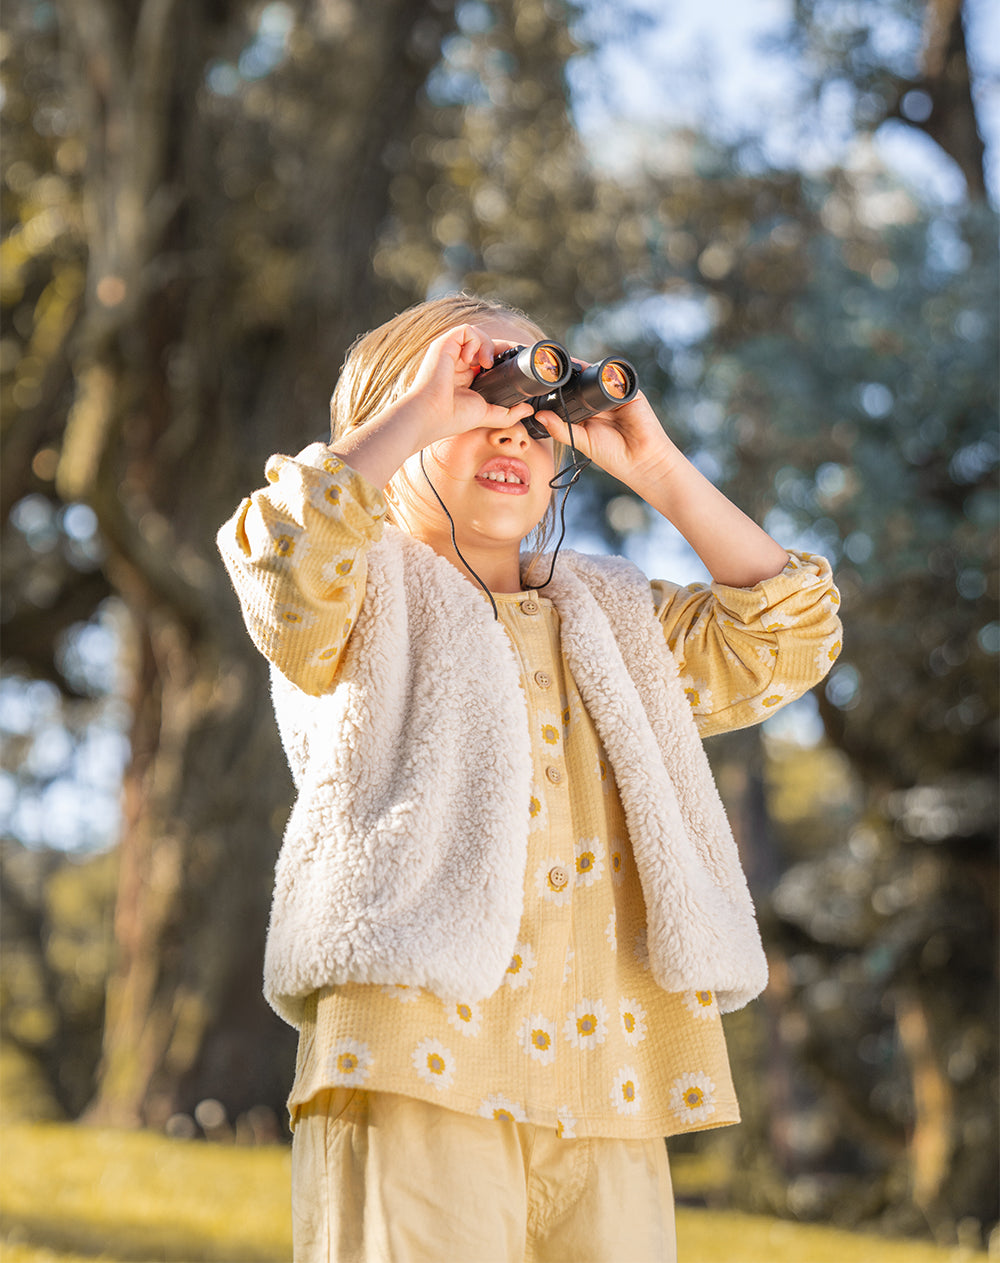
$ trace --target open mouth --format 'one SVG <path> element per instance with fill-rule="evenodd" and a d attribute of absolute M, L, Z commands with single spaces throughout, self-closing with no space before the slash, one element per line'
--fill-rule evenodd
<path fill-rule="evenodd" d="M 476 482 L 488 489 L 507 494 L 525 494 L 530 486 L 530 471 L 523 462 L 507 458 L 494 458 L 483 466 L 476 475 Z"/>

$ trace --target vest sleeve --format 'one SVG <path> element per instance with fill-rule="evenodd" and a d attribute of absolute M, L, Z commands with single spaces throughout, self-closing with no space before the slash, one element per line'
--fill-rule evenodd
<path fill-rule="evenodd" d="M 813 554 L 792 552 L 783 572 L 747 590 L 718 584 L 696 583 L 685 587 L 657 580 L 652 585 L 658 616 L 702 737 L 755 724 L 804 693 L 826 675 L 841 650 L 841 626 L 838 614 L 840 600 L 828 561 Z"/>
<path fill-rule="evenodd" d="M 218 533 L 217 543 L 239 599 L 246 627 L 259 650 L 285 677 L 309 694 L 319 695 L 333 684 L 342 655 L 365 593 L 367 549 L 381 537 L 386 504 L 381 493 L 318 442 L 294 457 L 271 456 L 265 470 L 268 485 L 247 497 Z"/>

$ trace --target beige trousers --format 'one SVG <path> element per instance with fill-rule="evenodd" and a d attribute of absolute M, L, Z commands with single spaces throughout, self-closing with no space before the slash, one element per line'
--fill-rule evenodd
<path fill-rule="evenodd" d="M 347 1089 L 324 1091 L 300 1109 L 293 1140 L 292 1173 L 294 1263 L 676 1263 L 673 1197 L 664 1140 L 558 1139 L 553 1131 L 528 1124 L 496 1123 L 400 1095 Z"/>

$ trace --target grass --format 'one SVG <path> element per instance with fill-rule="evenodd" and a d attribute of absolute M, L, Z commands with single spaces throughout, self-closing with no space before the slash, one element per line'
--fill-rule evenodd
<path fill-rule="evenodd" d="M 5 1263 L 139 1263 L 149 1260 L 185 1263 L 291 1263 L 291 1240 L 289 1201 L 290 1155 L 287 1147 L 241 1148 L 170 1139 L 150 1133 L 124 1133 L 57 1123 L 15 1123 L 0 1129 L 0 1258 Z M 909 1241 L 892 1241 L 816 1226 L 805 1226 L 760 1216 L 682 1208 L 678 1212 L 679 1255 L 682 1263 L 970 1263 L 987 1260 L 985 1254 Z"/>
<path fill-rule="evenodd" d="M 76 1263 L 77 1259 L 139 1260 L 214 1261 L 221 1263 L 267 1263 L 290 1260 L 290 1152 L 286 1147 L 239 1148 L 173 1140 L 151 1133 L 126 1133 L 62 1124 L 15 1124 L 0 1131 L 0 1235 L 3 1263 Z"/>
<path fill-rule="evenodd" d="M 814 1225 L 805 1225 L 772 1218 L 725 1211 L 701 1211 L 679 1208 L 677 1215 L 678 1256 L 681 1263 L 970 1263 L 987 1260 L 987 1254 L 963 1248 L 942 1248 L 923 1242 L 894 1240 Z"/>

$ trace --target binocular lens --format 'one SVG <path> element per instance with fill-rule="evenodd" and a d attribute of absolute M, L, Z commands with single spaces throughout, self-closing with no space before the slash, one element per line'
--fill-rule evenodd
<path fill-rule="evenodd" d="M 623 400 L 628 393 L 631 384 L 626 373 L 618 363 L 611 361 L 603 366 L 601 372 L 601 383 L 604 389 L 610 397 Z"/>
<path fill-rule="evenodd" d="M 564 375 L 565 370 L 564 363 L 552 346 L 540 342 L 533 350 L 532 367 L 540 380 L 552 383 L 559 381 Z"/>

